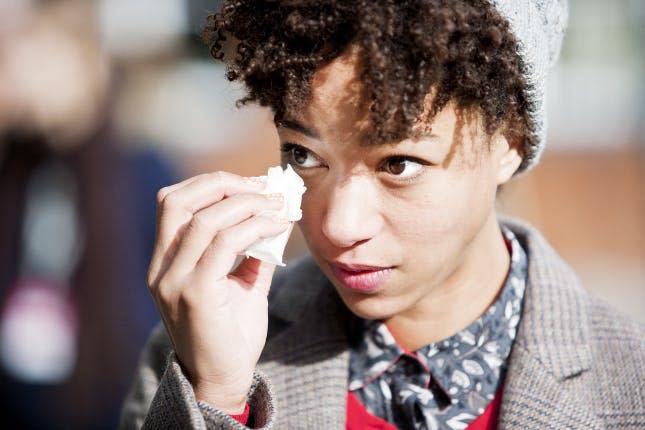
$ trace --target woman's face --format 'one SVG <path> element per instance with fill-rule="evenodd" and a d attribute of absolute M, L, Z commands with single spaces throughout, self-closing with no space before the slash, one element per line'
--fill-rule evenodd
<path fill-rule="evenodd" d="M 422 309 L 424 301 L 440 300 L 451 280 L 485 252 L 485 242 L 479 239 L 495 222 L 494 203 L 497 186 L 510 178 L 521 160 L 516 151 L 510 148 L 504 138 L 496 135 L 492 139 L 482 131 L 477 116 L 462 121 L 451 105 L 441 111 L 433 120 L 431 133 L 420 139 L 402 141 L 395 144 L 366 145 L 362 136 L 370 126 L 365 109 L 359 109 L 360 84 L 357 79 L 355 57 L 349 54 L 337 59 L 314 75 L 311 101 L 298 115 L 279 122 L 278 129 L 282 146 L 283 163 L 291 164 L 304 180 L 307 188 L 302 205 L 303 217 L 299 224 L 313 256 L 347 305 L 356 314 L 367 319 L 384 319 L 397 315 L 413 313 Z"/>

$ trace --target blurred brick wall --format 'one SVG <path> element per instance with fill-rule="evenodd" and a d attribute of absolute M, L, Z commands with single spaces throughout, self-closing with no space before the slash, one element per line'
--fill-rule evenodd
<path fill-rule="evenodd" d="M 645 151 L 636 145 L 611 150 L 580 152 L 549 151 L 535 170 L 511 183 L 501 192 L 499 205 L 500 211 L 526 219 L 538 228 L 558 251 L 575 269 L 589 291 L 645 323 Z"/>

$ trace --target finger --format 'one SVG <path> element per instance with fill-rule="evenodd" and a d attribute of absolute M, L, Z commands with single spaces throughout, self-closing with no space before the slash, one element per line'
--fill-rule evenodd
<path fill-rule="evenodd" d="M 163 207 L 167 205 L 181 208 L 191 213 L 194 213 L 226 197 L 239 193 L 260 192 L 265 186 L 262 180 L 255 178 L 248 178 L 226 172 L 219 171 L 211 173 L 199 175 L 180 184 L 175 188 L 171 187 L 169 192 L 160 192 L 158 203 Z"/>
<path fill-rule="evenodd" d="M 158 197 L 159 236 L 162 241 L 172 239 L 178 227 L 189 221 L 194 213 L 219 201 L 229 196 L 241 193 L 258 193 L 265 187 L 260 181 L 225 172 L 215 172 L 198 176 L 191 180 L 184 181 L 183 185 L 173 189 L 169 192 L 160 191 Z"/>
<path fill-rule="evenodd" d="M 200 259 L 195 271 L 197 277 L 205 277 L 205 279 L 219 279 L 227 275 L 231 270 L 235 262 L 237 255 L 242 253 L 260 239 L 276 236 L 290 228 L 291 221 L 260 216 L 256 216 L 219 233 L 210 244 Z"/>
<path fill-rule="evenodd" d="M 168 270 L 178 274 L 186 274 L 193 270 L 199 260 L 218 232 L 228 229 L 264 211 L 279 210 L 283 207 L 283 195 L 237 194 L 196 213 L 185 229 L 180 243 Z"/>
<path fill-rule="evenodd" d="M 259 286 L 262 288 L 261 294 L 268 295 L 271 283 L 272 277 L 276 267 L 275 265 L 252 257 L 243 259 L 231 275 L 239 279 L 245 284 Z M 293 224 L 289 227 L 292 228 Z"/>
<path fill-rule="evenodd" d="M 203 177 L 205 175 L 197 175 L 175 184 L 168 186 L 162 188 L 158 190 L 156 197 L 157 207 L 160 208 L 163 204 L 167 196 L 173 192 L 179 190 Z M 156 218 L 157 226 L 157 232 L 159 228 L 159 223 L 162 212 L 161 210 L 157 210 L 157 220 Z"/>
<path fill-rule="evenodd" d="M 161 188 L 157 193 L 157 202 L 162 201 L 166 196 L 172 192 L 177 190 L 193 182 L 198 179 L 202 175 L 198 175 L 186 179 L 180 182 Z"/>
<path fill-rule="evenodd" d="M 156 226 L 155 237 L 159 237 L 160 220 L 162 212 L 163 211 L 159 210 L 165 199 L 167 195 L 174 191 L 182 188 L 186 185 L 193 182 L 198 179 L 198 176 L 194 176 L 181 182 L 168 186 L 162 188 L 158 190 L 156 197 L 157 204 L 156 217 Z"/>
<path fill-rule="evenodd" d="M 154 282 L 161 274 L 163 268 L 167 267 L 181 236 L 181 231 L 192 218 L 194 213 L 219 201 L 225 197 L 241 193 L 258 193 L 263 187 L 261 181 L 253 180 L 224 172 L 218 172 L 199 176 L 185 181 L 168 192 L 160 190 L 158 194 L 157 223 L 157 232 L 154 250 L 148 276 L 149 284 Z"/>

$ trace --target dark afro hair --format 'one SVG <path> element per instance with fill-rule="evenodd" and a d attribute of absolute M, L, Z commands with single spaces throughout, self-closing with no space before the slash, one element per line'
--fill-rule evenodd
<path fill-rule="evenodd" d="M 245 82 L 248 94 L 240 103 L 255 102 L 272 108 L 278 119 L 301 108 L 310 96 L 310 84 L 314 72 L 346 51 L 350 46 L 357 47 L 362 67 L 361 78 L 374 127 L 370 140 L 377 142 L 392 142 L 415 134 L 413 128 L 424 113 L 429 120 L 451 100 L 460 109 L 479 108 L 489 136 L 502 127 L 506 137 L 523 151 L 530 135 L 529 106 L 524 94 L 526 83 L 522 74 L 524 66 L 517 51 L 517 43 L 507 23 L 487 0 L 225 0 L 218 12 L 209 16 L 203 35 L 214 57 L 227 62 L 227 79 Z M 428 115 L 426 97 L 432 89 L 436 92 Z"/>

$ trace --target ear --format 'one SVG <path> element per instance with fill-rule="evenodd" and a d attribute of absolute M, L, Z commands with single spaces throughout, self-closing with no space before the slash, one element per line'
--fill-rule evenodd
<path fill-rule="evenodd" d="M 522 156 L 518 148 L 519 144 L 510 144 L 507 138 L 501 133 L 496 133 L 493 139 L 494 151 L 495 155 L 493 161 L 495 164 L 497 179 L 497 185 L 501 185 L 509 181 L 519 167 L 522 161 Z"/>

